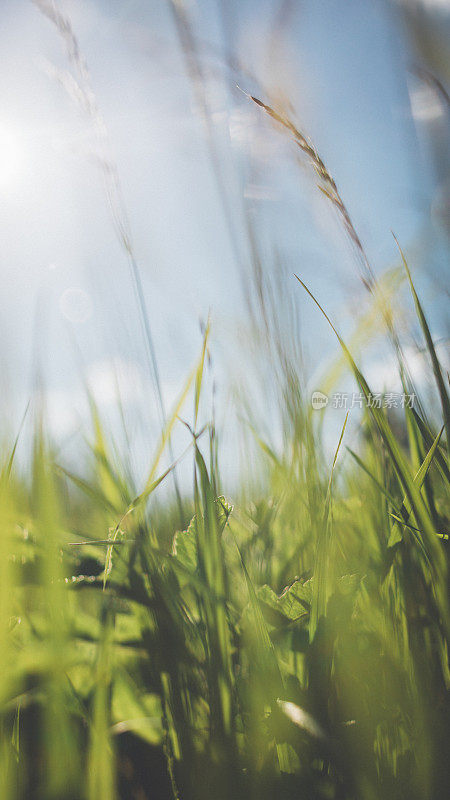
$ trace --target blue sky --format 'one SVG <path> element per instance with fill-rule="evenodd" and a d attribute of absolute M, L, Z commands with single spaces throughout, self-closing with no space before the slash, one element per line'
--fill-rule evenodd
<path fill-rule="evenodd" d="M 351 248 L 293 145 L 235 86 L 236 79 L 247 92 L 288 97 L 296 123 L 310 136 L 336 181 L 375 270 L 380 273 L 397 261 L 392 229 L 412 258 L 433 310 L 436 333 L 443 335 L 444 306 L 434 279 L 442 280 L 445 249 L 442 235 L 430 227 L 430 210 L 437 187 L 423 126 L 418 128 L 411 113 L 411 53 L 399 6 L 386 0 L 322 0 L 286 5 L 287 17 L 278 17 L 272 0 L 223 3 L 226 13 L 222 19 L 219 2 L 188 3 L 207 78 L 207 102 L 233 236 L 211 164 L 208 143 L 166 2 L 69 1 L 59 4 L 71 20 L 90 73 L 90 82 L 107 129 L 110 151 L 117 166 L 141 275 L 167 403 L 172 402 L 200 348 L 199 320 L 212 319 L 212 350 L 224 398 L 233 377 L 251 374 L 244 345 L 249 333 L 240 272 L 249 260 L 241 209 L 251 214 L 268 265 L 277 251 L 286 276 L 298 271 L 346 332 L 365 305 Z M 64 441 L 77 431 L 85 409 L 80 371 L 87 375 L 106 413 L 115 405 L 117 372 L 130 422 L 136 436 L 155 427 L 154 402 L 145 363 L 143 343 L 127 260 L 113 229 L 98 165 L 98 145 L 91 124 L 67 90 L 68 63 L 63 42 L 52 24 L 29 1 L 3 0 L 0 45 L 3 52 L 0 123 L 0 221 L 2 288 L 0 303 L 4 395 L 15 420 L 36 388 L 36 371 L 42 372 L 49 395 L 53 428 Z M 286 278 L 286 291 L 299 292 L 298 311 L 304 349 L 313 367 L 325 365 L 337 348 L 330 333 L 294 280 Z M 223 51 L 232 52 L 245 69 L 233 74 L 224 66 Z M 281 37 L 275 36 L 277 18 L 283 21 Z M 445 4 L 436 2 L 444 19 L 449 17 Z"/>

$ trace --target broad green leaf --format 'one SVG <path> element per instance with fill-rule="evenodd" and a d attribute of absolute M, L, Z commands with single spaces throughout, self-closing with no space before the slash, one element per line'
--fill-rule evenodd
<path fill-rule="evenodd" d="M 296 580 L 289 586 L 285 588 L 281 595 L 277 595 L 270 586 L 264 585 L 256 590 L 256 594 L 260 603 L 269 607 L 284 617 L 286 621 L 293 621 L 304 617 L 308 613 L 311 602 L 313 579 L 303 582 Z"/>

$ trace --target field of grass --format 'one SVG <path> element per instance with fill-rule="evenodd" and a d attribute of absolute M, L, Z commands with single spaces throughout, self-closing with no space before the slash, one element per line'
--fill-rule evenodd
<path fill-rule="evenodd" d="M 250 308 L 261 329 L 254 343 L 274 381 L 282 440 L 275 446 L 251 419 L 248 428 L 253 453 L 233 497 L 223 494 L 220 463 L 223 444 L 204 390 L 212 346 L 208 324 L 199 354 L 171 412 L 162 411 L 161 431 L 144 485 L 136 486 L 110 440 L 95 401 L 91 396 L 90 459 L 76 474 L 61 462 L 46 421 L 45 406 L 30 409 L 23 424 L 34 431 L 26 470 L 15 456 L 23 431 L 10 432 L 2 447 L 0 488 L 0 800 L 381 800 L 445 800 L 450 782 L 449 560 L 450 478 L 449 464 L 450 404 L 447 382 L 409 266 L 400 249 L 396 279 L 408 293 L 408 317 L 425 351 L 433 397 L 422 399 L 410 376 L 390 304 L 392 277 L 376 279 L 334 180 L 313 145 L 281 111 L 248 96 L 310 164 L 321 191 L 349 237 L 368 299 L 367 324 L 395 354 L 404 394 L 415 399 L 394 410 L 374 395 L 359 366 L 364 355 L 342 339 L 340 328 L 301 280 L 292 278 L 291 287 L 327 321 L 335 335 L 336 375 L 347 368 L 361 394 L 360 428 L 355 451 L 347 445 L 346 417 L 330 458 L 324 440 L 323 412 L 313 410 L 299 363 L 295 326 L 276 327 L 276 296 L 255 267 L 249 284 Z M 127 250 L 156 380 L 158 375 L 139 274 L 121 212 L 115 172 L 106 164 L 106 181 L 120 239 Z M 103 136 L 102 125 L 70 27 L 47 9 L 66 41 L 88 110 Z M 192 463 L 192 491 L 173 491 L 173 477 L 180 457 Z M 174 452 L 174 431 L 187 422 L 191 442 L 186 453 Z M 247 417 L 249 401 L 243 391 L 237 416 Z"/>
<path fill-rule="evenodd" d="M 444 798 L 448 784 L 449 699 L 448 638 L 450 621 L 448 599 L 448 393 L 424 314 L 410 277 L 412 296 L 434 378 L 441 423 L 429 421 L 418 400 L 395 417 L 370 401 L 363 413 L 359 454 L 346 450 L 344 426 L 333 463 L 327 463 L 321 443 L 320 413 L 312 411 L 287 358 L 279 374 L 284 443 L 279 453 L 254 433 L 262 454 L 253 469 L 260 474 L 259 490 L 246 488 L 233 500 L 220 494 L 219 443 L 212 422 L 199 431 L 197 421 L 208 346 L 208 330 L 197 362 L 163 431 L 145 487 L 137 494 L 124 469 L 112 458 L 97 411 L 92 402 L 92 461 L 86 476 L 71 475 L 59 465 L 41 417 L 36 417 L 31 475 L 23 476 L 15 465 L 13 445 L 3 456 L 1 483 L 0 595 L 1 599 L 1 798 L 24 798 L 220 798 Z M 193 401 L 191 457 L 194 471 L 193 495 L 181 499 L 185 524 L 179 525 L 178 509 L 152 507 L 152 496 L 171 473 L 159 467 L 171 433 L 188 400 Z M 338 341 L 363 395 L 370 400 L 370 389 L 338 333 Z M 413 391 L 399 356 L 405 391 Z"/>

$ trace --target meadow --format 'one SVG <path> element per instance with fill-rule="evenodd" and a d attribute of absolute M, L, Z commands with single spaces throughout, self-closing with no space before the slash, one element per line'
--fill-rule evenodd
<path fill-rule="evenodd" d="M 83 798 L 102 800 L 119 797 L 200 798 L 204 797 L 437 798 L 446 796 L 449 730 L 448 609 L 448 393 L 424 313 L 407 272 L 441 408 L 441 420 L 431 423 L 418 402 L 395 418 L 371 399 L 371 390 L 343 341 L 337 337 L 367 404 L 363 413 L 359 454 L 350 452 L 340 470 L 346 430 L 342 430 L 333 463 L 327 463 L 321 444 L 320 425 L 287 358 L 279 374 L 285 439 L 280 453 L 259 437 L 261 486 L 231 500 L 220 493 L 219 443 L 212 420 L 200 430 L 196 429 L 208 343 L 208 329 L 198 360 L 165 427 L 145 485 L 139 494 L 111 453 L 92 400 L 92 461 L 85 476 L 72 475 L 59 465 L 42 418 L 36 418 L 31 476 L 24 476 L 14 465 L 15 444 L 3 456 L 1 483 L 1 669 L 2 798 Z M 185 525 L 180 525 L 177 506 L 152 510 L 151 498 L 174 467 L 160 471 L 161 458 L 187 399 L 193 400 L 191 457 L 194 476 L 192 496 L 181 498 Z M 414 392 L 400 361 L 405 392 Z"/>
<path fill-rule="evenodd" d="M 211 322 L 205 326 L 198 358 L 181 385 L 178 400 L 165 415 L 145 479 L 139 486 L 114 448 L 94 398 L 90 395 L 89 458 L 76 472 L 62 463 L 46 419 L 45 402 L 29 408 L 22 426 L 33 430 L 25 469 L 15 456 L 24 430 L 7 431 L 3 441 L 0 484 L 0 797 L 4 800 L 207 800 L 428 800 L 448 797 L 450 723 L 449 608 L 449 465 L 450 403 L 448 383 L 417 287 L 414 270 L 399 246 L 397 267 L 384 277 L 375 277 L 336 183 L 312 143 L 283 110 L 248 96 L 311 167 L 316 183 L 349 239 L 367 298 L 367 313 L 349 344 L 342 338 L 340 320 L 333 320 L 299 275 L 291 278 L 289 291 L 300 295 L 330 327 L 334 334 L 336 371 L 329 383 L 347 369 L 361 397 L 357 448 L 346 444 L 347 416 L 330 455 L 324 443 L 323 413 L 312 408 L 297 348 L 295 324 L 281 332 L 276 320 L 278 298 L 255 266 L 248 288 L 261 335 L 253 342 L 273 379 L 282 439 L 276 445 L 248 419 L 247 431 L 254 453 L 233 497 L 224 492 L 221 471 L 222 441 L 206 385 L 212 366 Z M 395 355 L 404 397 L 414 397 L 393 409 L 368 383 L 360 366 L 366 340 L 376 335 Z M 392 302 L 400 285 L 406 298 L 408 319 L 425 353 L 429 391 L 425 399 L 410 375 Z M 192 467 L 192 491 L 172 488 L 180 457 Z M 140 276 L 119 215 L 119 229 L 141 300 Z M 190 440 L 186 453 L 174 452 L 174 432 L 187 427 Z M 235 401 L 243 418 L 247 412 L 245 395 Z M 98 122 L 98 109 L 87 109 Z"/>

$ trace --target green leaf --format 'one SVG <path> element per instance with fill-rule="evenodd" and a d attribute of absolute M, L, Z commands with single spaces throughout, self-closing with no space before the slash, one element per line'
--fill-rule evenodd
<path fill-rule="evenodd" d="M 295 580 L 291 585 L 285 588 L 281 595 L 277 595 L 270 586 L 266 584 L 256 590 L 257 597 L 260 603 L 267 606 L 283 616 L 286 621 L 293 621 L 306 616 L 308 613 L 311 601 L 312 591 L 312 580 L 305 581 Z"/>
<path fill-rule="evenodd" d="M 198 524 L 197 515 L 194 515 L 186 531 L 177 531 L 174 537 L 172 553 L 185 568 L 191 572 L 195 572 L 198 567 Z M 232 511 L 232 506 L 226 501 L 224 497 L 218 497 L 215 502 L 219 532 L 222 533 Z"/>
<path fill-rule="evenodd" d="M 198 566 L 197 547 L 197 525 L 196 516 L 194 516 L 186 530 L 177 532 L 174 537 L 173 544 L 173 554 L 184 567 L 190 571 L 195 572 Z"/>

